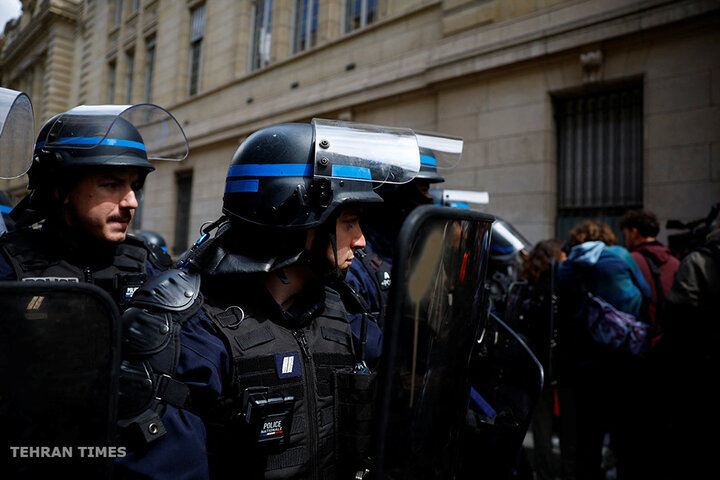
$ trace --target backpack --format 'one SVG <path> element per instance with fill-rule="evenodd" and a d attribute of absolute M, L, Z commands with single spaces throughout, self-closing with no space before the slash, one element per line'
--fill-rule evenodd
<path fill-rule="evenodd" d="M 637 250 L 644 257 L 653 277 L 657 299 L 655 314 L 655 318 L 658 319 L 662 317 L 662 313 L 665 307 L 665 296 L 657 259 L 654 255 L 644 250 Z"/>
<path fill-rule="evenodd" d="M 587 297 L 583 309 L 584 316 L 587 320 L 587 326 L 591 337 L 596 343 L 607 346 L 617 351 L 630 354 L 634 356 L 642 356 L 648 354 L 650 341 L 650 325 L 637 319 L 634 315 L 618 310 L 614 306 L 586 290 Z"/>

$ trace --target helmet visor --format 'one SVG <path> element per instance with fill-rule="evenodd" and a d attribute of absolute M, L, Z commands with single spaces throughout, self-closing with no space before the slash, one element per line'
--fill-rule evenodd
<path fill-rule="evenodd" d="M 454 168 L 459 162 L 461 158 L 463 147 L 463 139 L 459 137 L 454 137 L 436 133 L 431 133 L 415 132 L 418 145 L 421 151 L 421 164 L 435 167 L 439 170 L 449 170 Z"/>
<path fill-rule="evenodd" d="M 417 174 L 420 168 L 420 158 L 417 140 L 413 131 L 409 129 L 398 128 L 331 120 L 312 119 L 315 130 L 315 155 L 314 176 L 349 180 L 399 184 L 411 181 Z"/>
<path fill-rule="evenodd" d="M 49 131 L 43 146 L 59 148 L 66 147 L 88 149 L 101 145 L 116 145 L 137 148 L 146 152 L 148 160 L 163 160 L 180 161 L 187 157 L 189 149 L 187 140 L 183 130 L 175 118 L 163 108 L 153 104 L 138 104 L 136 105 L 85 105 L 76 107 L 59 116 Z M 132 124 L 138 131 L 142 138 L 142 143 L 125 138 L 115 138 L 113 127 L 120 118 Z"/>
<path fill-rule="evenodd" d="M 17 178 L 27 172 L 32 162 L 32 155 L 34 139 L 34 116 L 31 102 L 28 96 L 24 93 L 0 87 L 0 178 L 5 179 Z"/>

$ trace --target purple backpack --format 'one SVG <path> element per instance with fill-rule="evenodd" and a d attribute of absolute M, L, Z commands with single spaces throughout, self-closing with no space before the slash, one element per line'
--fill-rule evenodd
<path fill-rule="evenodd" d="M 585 314 L 590 335 L 595 342 L 634 355 L 644 355 L 649 351 L 650 328 L 648 324 L 638 320 L 634 315 L 620 311 L 604 300 L 588 292 L 588 297 L 585 307 Z"/>

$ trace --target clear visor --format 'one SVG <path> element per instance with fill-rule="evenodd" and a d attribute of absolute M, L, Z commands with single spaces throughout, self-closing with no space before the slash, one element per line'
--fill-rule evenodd
<path fill-rule="evenodd" d="M 515 228 L 503 220 L 497 219 L 492 225 L 493 232 L 505 240 L 517 251 L 524 250 L 531 250 L 532 246 L 529 241 L 524 238 Z"/>
<path fill-rule="evenodd" d="M 459 137 L 453 137 L 437 133 L 430 133 L 416 132 L 417 141 L 421 154 L 421 163 L 435 167 L 439 170 L 446 170 L 453 169 L 459 162 L 461 158 L 463 147 L 463 139 Z"/>
<path fill-rule="evenodd" d="M 121 118 L 132 124 L 142 136 L 142 146 L 133 141 L 131 146 L 145 150 L 148 160 L 161 160 L 180 161 L 187 157 L 189 150 L 188 143 L 183 130 L 175 118 L 163 108 L 153 104 L 138 104 L 136 105 L 85 105 L 76 107 L 61 115 L 55 122 L 49 131 L 44 145 L 50 147 L 61 147 L 70 145 L 74 148 L 91 148 L 101 145 L 122 145 L 129 140 L 113 138 L 113 127 Z"/>
<path fill-rule="evenodd" d="M 314 176 L 371 182 L 400 184 L 410 182 L 420 170 L 420 159 L 418 145 L 414 132 L 409 129 L 398 128 L 331 120 L 312 119 L 315 130 L 315 157 Z"/>
<path fill-rule="evenodd" d="M 16 178 L 26 173 L 31 166 L 34 137 L 34 118 L 32 105 L 28 96 L 24 93 L 0 87 L 0 178 L 5 179 Z"/>

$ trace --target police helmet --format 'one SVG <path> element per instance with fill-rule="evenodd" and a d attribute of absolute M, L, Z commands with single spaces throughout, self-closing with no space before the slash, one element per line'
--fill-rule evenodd
<path fill-rule="evenodd" d="M 326 238 L 332 241 L 335 231 L 335 219 L 344 205 L 378 203 L 384 200 L 373 190 L 377 183 L 405 183 L 414 178 L 420 167 L 418 144 L 412 130 L 314 118 L 311 124 L 289 123 L 262 128 L 245 139 L 234 154 L 228 171 L 222 209 L 224 216 L 203 230 L 203 236 L 180 260 L 181 264 L 194 265 L 209 275 L 219 275 L 241 271 L 249 273 L 277 271 L 304 258 L 311 263 L 325 258 Z M 305 252 L 308 229 L 315 229 L 315 239 L 310 252 Z M 217 233 L 210 241 L 209 232 L 218 227 Z"/>
<path fill-rule="evenodd" d="M 44 124 L 38 135 L 33 154 L 33 161 L 28 173 L 29 181 L 28 188 L 33 190 L 57 181 L 58 175 L 63 176 L 70 170 L 91 167 L 137 167 L 142 179 L 155 168 L 148 160 L 145 144 L 138 130 L 133 124 L 121 117 L 105 117 L 89 116 L 84 119 L 76 118 L 73 125 L 66 127 L 62 125 L 66 120 L 62 113 L 53 117 Z M 98 134 L 98 124 L 104 124 L 111 121 L 111 126 L 106 135 Z"/>
<path fill-rule="evenodd" d="M 222 211 L 232 220 L 245 222 L 263 227 L 291 230 L 305 230 L 319 226 L 328 221 L 339 206 L 350 203 L 370 203 L 381 202 L 382 198 L 374 192 L 372 182 L 315 175 L 315 130 L 312 124 L 289 123 L 264 128 L 250 135 L 239 147 L 233 157 L 227 176 Z"/>
<path fill-rule="evenodd" d="M 158 233 L 154 231 L 148 230 L 143 230 L 136 232 L 136 235 L 143 239 L 147 244 L 155 246 L 163 250 L 163 251 L 167 251 L 167 245 L 165 239 Z"/>
<path fill-rule="evenodd" d="M 490 247 L 489 251 L 490 261 L 495 264 L 510 265 L 519 261 L 519 256 L 529 253 L 532 249 L 532 245 L 508 222 L 498 217 L 497 216 L 492 228 Z"/>
<path fill-rule="evenodd" d="M 431 149 L 423 147 L 420 147 L 420 170 L 415 178 L 426 181 L 429 183 L 440 183 L 446 181 L 442 176 L 438 174 L 437 164 L 437 160 L 435 155 Z"/>

